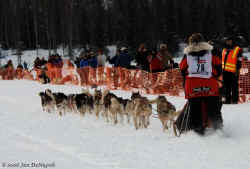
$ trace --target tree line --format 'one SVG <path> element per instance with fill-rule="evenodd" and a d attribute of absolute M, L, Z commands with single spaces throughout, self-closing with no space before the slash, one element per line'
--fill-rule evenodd
<path fill-rule="evenodd" d="M 136 47 L 139 43 L 145 43 L 152 47 L 161 42 L 167 42 L 173 49 L 179 41 L 183 41 L 187 36 L 194 32 L 201 32 L 209 39 L 218 37 L 222 35 L 241 34 L 247 39 L 250 39 L 250 0 L 243 0 L 241 1 L 233 0 L 153 0 L 0 0 L 0 41 L 6 48 L 18 48 L 20 44 L 26 49 L 43 48 L 54 49 L 61 45 L 69 47 L 71 49 L 77 46 L 85 47 L 88 44 L 99 47 L 102 47 L 109 44 L 126 44 L 132 47 Z"/>

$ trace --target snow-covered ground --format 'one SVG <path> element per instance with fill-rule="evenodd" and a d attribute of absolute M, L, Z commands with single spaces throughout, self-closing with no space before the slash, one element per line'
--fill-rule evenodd
<path fill-rule="evenodd" d="M 68 114 L 64 117 L 60 117 L 56 114 L 49 114 L 42 111 L 40 100 L 38 93 L 46 88 L 67 93 L 65 94 L 81 92 L 81 88 L 72 86 L 63 86 L 41 85 L 36 82 L 26 81 L 0 81 L 0 167 L 4 168 L 1 164 L 26 163 L 54 163 L 56 169 L 182 169 L 186 168 L 195 169 L 250 169 L 250 129 L 249 125 L 250 117 L 250 104 L 234 105 L 227 105 L 223 107 L 224 125 L 223 131 L 211 134 L 205 137 L 201 137 L 192 132 L 186 134 L 179 138 L 175 137 L 172 130 L 165 133 L 162 132 L 160 123 L 158 119 L 151 119 L 151 124 L 149 128 L 137 131 L 134 130 L 133 126 L 128 124 L 115 126 L 105 123 L 103 119 L 98 120 L 93 116 L 87 116 L 83 118 L 75 114 Z M 167 97 L 180 110 L 185 102 L 184 98 L 178 97 Z M 130 93 L 118 91 L 116 93 L 123 97 L 129 97 Z M 154 96 L 147 96 L 152 99 Z"/>

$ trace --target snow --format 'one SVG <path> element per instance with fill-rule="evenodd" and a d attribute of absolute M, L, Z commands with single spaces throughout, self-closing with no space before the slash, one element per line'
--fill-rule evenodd
<path fill-rule="evenodd" d="M 38 49 L 38 53 L 37 54 L 37 50 L 26 50 L 21 53 L 23 53 L 22 58 L 22 63 L 25 61 L 28 65 L 28 66 L 30 70 L 33 66 L 34 60 L 38 57 L 41 59 L 43 57 L 46 59 L 48 59 L 49 53 L 49 51 L 45 49 Z M 1 64 L 3 65 L 7 63 L 9 59 L 11 59 L 13 63 L 14 67 L 17 67 L 18 63 L 17 55 L 15 55 L 16 51 L 17 50 L 2 50 L 1 51 L 3 58 L 0 58 Z M 117 47 L 113 45 L 109 45 L 111 46 L 107 46 L 108 51 L 109 49 L 108 56 L 114 57 L 116 55 L 116 51 Z M 56 51 L 59 55 L 64 56 L 63 59 L 68 59 L 68 57 L 64 55 L 68 54 L 67 53 L 67 49 L 66 48 L 64 52 L 63 49 L 64 48 L 58 48 Z M 77 48 L 73 50 L 74 55 L 77 56 L 81 53 L 83 49 L 77 49 Z M 54 52 L 52 49 L 51 51 L 52 55 Z"/>
<path fill-rule="evenodd" d="M 29 69 L 32 69 L 33 67 L 34 61 L 36 58 L 36 57 L 48 59 L 49 53 L 50 52 L 46 49 L 38 49 L 38 53 L 37 50 L 26 50 L 22 52 L 22 63 L 25 61 L 28 65 Z M 9 59 L 12 60 L 14 67 L 17 67 L 18 63 L 17 55 L 15 55 L 16 51 L 17 50 L 10 49 L 12 50 L 3 50 L 2 52 L 5 57 L 1 60 L 1 64 L 3 65 L 7 63 Z M 67 52 L 67 49 L 64 49 L 64 51 L 61 47 L 57 49 L 56 52 L 57 53 L 62 56 L 63 59 L 68 59 L 70 58 L 66 56 Z M 82 49 L 75 48 L 73 51 L 74 55 L 78 57 L 82 50 Z M 51 50 L 51 54 L 54 54 L 55 51 Z"/>
<path fill-rule="evenodd" d="M 46 163 L 55 163 L 55 168 L 60 169 L 153 169 L 180 169 L 184 168 L 201 169 L 209 169 L 213 168 L 224 169 L 250 169 L 250 129 L 249 125 L 250 117 L 250 104 L 234 105 L 226 105 L 223 107 L 224 125 L 223 131 L 209 134 L 205 137 L 201 137 L 192 132 L 186 134 L 179 138 L 175 137 L 172 130 L 163 133 L 158 119 L 151 118 L 151 124 L 149 128 L 136 131 L 131 124 L 127 124 L 115 126 L 106 123 L 101 119 L 97 120 L 92 114 L 82 118 L 76 114 L 68 114 L 60 118 L 57 114 L 49 114 L 42 111 L 40 100 L 38 93 L 48 88 L 56 92 L 73 93 L 77 93 L 81 92 L 81 87 L 71 86 L 64 86 L 42 85 L 36 82 L 14 80 L 16 81 L 0 81 L 0 152 L 0 169 L 2 163 L 14 163 L 18 162 L 29 163 L 35 162 Z M 180 110 L 185 102 L 184 98 L 180 97 L 167 97 Z M 116 94 L 126 98 L 130 96 L 129 92 L 115 91 Z M 150 99 L 156 97 L 148 95 Z"/>
<path fill-rule="evenodd" d="M 243 56 L 249 60 L 250 60 L 250 52 L 247 52 L 243 53 Z"/>
<path fill-rule="evenodd" d="M 44 57 L 45 59 L 49 59 L 48 58 L 49 53 L 48 50 L 43 49 L 39 49 L 38 52 L 38 54 L 36 50 L 29 50 L 23 51 L 22 60 L 22 64 L 25 60 L 28 65 L 29 68 L 32 68 L 33 66 L 34 61 L 36 58 L 37 57 L 41 58 Z M 17 55 L 15 55 L 15 50 L 7 50 L 5 51 L 4 52 L 5 57 L 6 58 L 2 59 L 2 65 L 6 64 L 9 59 L 11 59 L 15 68 L 18 64 Z M 57 52 L 61 55 L 63 55 L 63 51 L 62 49 L 58 49 Z"/>
<path fill-rule="evenodd" d="M 117 46 L 113 45 L 109 45 L 111 46 L 107 46 L 107 48 L 109 52 L 108 51 L 108 56 L 110 56 L 112 58 L 116 55 L 117 51 Z"/>

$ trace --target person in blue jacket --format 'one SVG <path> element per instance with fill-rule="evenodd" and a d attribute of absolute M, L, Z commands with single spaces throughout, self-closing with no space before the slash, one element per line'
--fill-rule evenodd
<path fill-rule="evenodd" d="M 120 55 L 117 56 L 115 62 L 114 66 L 117 67 L 121 67 L 129 69 L 131 67 L 130 64 L 132 59 L 130 55 L 128 53 L 128 48 L 124 47 L 123 46 L 120 50 Z"/>
<path fill-rule="evenodd" d="M 95 52 L 90 52 L 90 59 L 88 60 L 89 62 L 89 66 L 93 67 L 91 68 L 96 68 L 98 64 L 97 60 L 97 56 L 93 53 Z"/>
<path fill-rule="evenodd" d="M 107 61 L 111 64 L 114 65 L 116 61 L 116 60 L 120 54 L 120 49 L 117 49 L 116 55 L 111 58 L 110 56 L 107 57 Z"/>
<path fill-rule="evenodd" d="M 83 68 L 89 66 L 89 61 L 88 60 L 84 58 L 85 59 L 81 59 L 80 64 L 80 68 Z"/>

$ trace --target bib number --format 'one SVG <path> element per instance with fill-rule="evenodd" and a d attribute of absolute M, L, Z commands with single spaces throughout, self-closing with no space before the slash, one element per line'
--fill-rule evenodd
<path fill-rule="evenodd" d="M 205 65 L 203 64 L 197 64 L 197 73 L 200 72 L 205 72 Z"/>
<path fill-rule="evenodd" d="M 189 77 L 207 78 L 210 78 L 212 75 L 212 57 L 211 53 L 207 53 L 206 55 L 200 57 L 188 55 L 187 59 L 189 68 L 188 69 Z"/>

